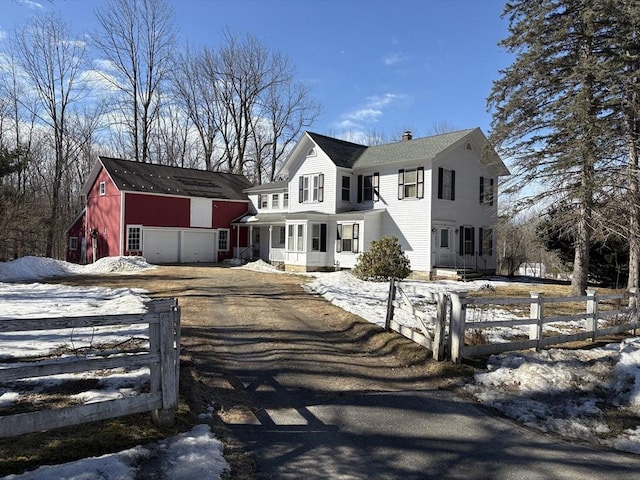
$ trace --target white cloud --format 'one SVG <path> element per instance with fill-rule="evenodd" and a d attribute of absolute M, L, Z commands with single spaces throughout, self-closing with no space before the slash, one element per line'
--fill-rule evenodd
<path fill-rule="evenodd" d="M 346 115 L 349 119 L 356 121 L 375 121 L 381 116 L 383 112 L 377 109 L 365 107 L 365 108 L 360 109 Z"/>
<path fill-rule="evenodd" d="M 30 0 L 18 0 L 18 4 L 29 8 L 35 10 L 41 9 L 44 7 L 41 3 Z"/>
<path fill-rule="evenodd" d="M 384 115 L 384 109 L 395 102 L 406 99 L 407 95 L 388 92 L 383 94 L 368 96 L 360 107 L 351 111 L 342 114 L 340 119 L 333 124 L 333 127 L 342 131 L 347 131 L 351 137 L 353 131 L 361 132 L 371 128 L 371 124 L 378 122 L 380 118 Z"/>
<path fill-rule="evenodd" d="M 404 62 L 408 60 L 409 56 L 401 52 L 391 52 L 383 57 L 383 61 L 385 65 L 390 66 L 396 65 Z"/>

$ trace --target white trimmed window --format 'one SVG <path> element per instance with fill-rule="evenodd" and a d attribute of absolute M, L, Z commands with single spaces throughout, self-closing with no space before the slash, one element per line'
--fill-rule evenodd
<path fill-rule="evenodd" d="M 142 239 L 142 230 L 141 226 L 129 225 L 127 228 L 127 240 L 126 238 L 127 251 L 141 251 Z"/>
<path fill-rule="evenodd" d="M 104 182 L 100 182 L 99 187 L 99 194 L 100 196 L 104 196 L 106 193 L 106 183 Z"/>
<path fill-rule="evenodd" d="M 230 230 L 228 229 L 219 229 L 218 232 L 218 250 L 221 251 L 228 251 L 230 246 L 229 237 L 230 239 Z"/>
<path fill-rule="evenodd" d="M 275 193 L 276 194 L 272 194 L 272 198 L 271 205 L 272 203 L 272 208 L 275 209 L 279 208 L 279 194 Z"/>
<path fill-rule="evenodd" d="M 439 166 L 438 171 L 438 199 L 455 200 L 455 170 L 446 169 Z"/>
<path fill-rule="evenodd" d="M 77 237 L 74 236 L 69 238 L 69 250 L 72 251 L 76 251 L 78 247 L 78 237 Z"/>
<path fill-rule="evenodd" d="M 400 169 L 398 172 L 398 199 L 411 198 L 418 198 L 420 199 L 424 197 L 424 167 L 420 167 L 415 169 Z"/>
<path fill-rule="evenodd" d="M 479 198 L 480 204 L 484 204 L 493 205 L 494 193 L 494 179 L 492 178 L 480 177 L 479 192 Z"/>
<path fill-rule="evenodd" d="M 311 235 L 311 251 L 326 252 L 327 250 L 327 226 L 326 222 L 321 224 L 312 224 L 311 227 L 312 232 Z"/>
<path fill-rule="evenodd" d="M 359 253 L 359 224 L 355 223 L 353 224 L 337 224 L 337 231 L 336 250 L 338 253 L 343 252 Z"/>
<path fill-rule="evenodd" d="M 304 251 L 304 224 L 289 224 L 288 229 L 287 250 L 292 251 L 296 251 L 300 252 Z"/>
<path fill-rule="evenodd" d="M 271 247 L 276 248 L 284 248 L 286 240 L 286 227 L 282 226 L 278 226 L 280 227 L 275 227 L 273 234 Z"/>
<path fill-rule="evenodd" d="M 299 203 L 323 202 L 324 198 L 324 174 L 315 174 L 311 175 L 299 176 Z"/>
<path fill-rule="evenodd" d="M 289 197 L 288 193 L 284 193 L 283 196 L 283 208 L 287 208 L 289 203 Z"/>

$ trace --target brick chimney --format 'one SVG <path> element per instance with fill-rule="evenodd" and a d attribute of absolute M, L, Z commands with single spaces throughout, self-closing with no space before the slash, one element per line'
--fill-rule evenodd
<path fill-rule="evenodd" d="M 412 135 L 411 131 L 405 131 L 402 136 L 402 141 L 408 141 L 412 139 Z"/>

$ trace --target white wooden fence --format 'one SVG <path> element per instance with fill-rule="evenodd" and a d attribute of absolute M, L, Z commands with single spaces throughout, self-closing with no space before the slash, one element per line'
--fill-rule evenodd
<path fill-rule="evenodd" d="M 576 297 L 546 297 L 541 293 L 531 293 L 530 298 L 495 298 L 469 297 L 463 293 L 450 293 L 452 306 L 450 329 L 450 356 L 452 361 L 458 362 L 467 357 L 534 348 L 538 351 L 547 346 L 586 340 L 632 330 L 635 335 L 638 328 L 637 298 L 635 293 L 627 293 L 603 295 L 597 295 L 595 291 L 588 291 L 586 296 Z M 519 326 L 529 326 L 529 339 L 490 344 L 465 345 L 466 330 L 480 330 L 497 327 L 516 327 Z M 473 306 L 490 305 L 529 305 L 529 318 L 520 318 L 509 320 L 495 320 L 468 321 L 467 314 L 469 305 Z M 585 303 L 585 312 L 570 315 L 545 316 L 545 304 L 579 302 Z M 585 320 L 585 326 L 582 330 L 567 334 L 556 334 L 544 330 L 547 324 L 561 322 L 570 322 L 576 320 Z M 603 302 L 612 300 L 621 305 L 630 303 L 634 306 L 617 309 L 605 310 L 599 308 Z M 614 325 L 599 328 L 599 321 L 615 317 L 621 319 Z"/>
<path fill-rule="evenodd" d="M 391 279 L 387 306 L 386 329 L 395 331 L 432 350 L 434 360 L 448 359 L 459 364 L 463 358 L 533 348 L 539 350 L 547 346 L 590 339 L 630 331 L 636 334 L 639 326 L 636 294 L 627 292 L 619 294 L 599 295 L 594 291 L 589 291 L 586 297 L 546 297 L 541 293 L 532 293 L 529 298 L 503 298 L 471 297 L 464 293 L 431 294 L 426 301 L 435 305 L 437 313 L 435 317 L 417 309 L 411 302 L 398 282 Z M 467 331 L 481 331 L 492 328 L 513 328 L 528 325 L 528 338 L 497 343 L 465 344 Z M 468 308 L 497 307 L 506 305 L 523 305 L 530 310 L 527 318 L 516 318 L 508 320 L 491 318 L 468 318 Z M 585 312 L 569 315 L 545 316 L 545 304 L 580 302 L 585 304 Z M 545 324 L 571 322 L 584 319 L 585 328 L 571 333 L 557 334 L 545 329 Z M 401 324 L 394 319 L 395 307 L 411 313 L 419 324 L 419 330 Z M 634 306 L 608 310 L 600 308 L 603 302 Z M 601 327 L 599 323 L 611 318 L 617 318 L 615 324 Z"/>
<path fill-rule="evenodd" d="M 122 327 L 139 324 L 149 324 L 149 352 L 106 356 L 66 358 L 38 361 L 26 366 L 0 368 L 0 384 L 22 379 L 116 368 L 150 368 L 150 391 L 131 397 L 73 406 L 4 416 L 0 416 L 0 437 L 7 437 L 150 411 L 154 422 L 160 425 L 169 425 L 173 423 L 178 400 L 180 329 L 180 310 L 175 299 L 159 299 L 149 302 L 147 313 L 74 317 L 23 319 L 3 319 L 0 323 L 0 332 L 15 332 L 50 331 L 63 329 L 111 326 Z"/>
<path fill-rule="evenodd" d="M 436 313 L 435 317 L 415 308 L 404 291 L 396 280 L 392 278 L 390 282 L 390 287 L 387 305 L 387 312 L 385 326 L 387 331 L 394 331 L 433 351 L 433 359 L 440 361 L 445 359 L 445 324 L 448 307 L 448 298 L 442 293 L 432 293 L 427 295 L 426 303 L 436 304 Z M 395 308 L 408 312 L 417 319 L 420 328 L 420 332 L 406 326 L 394 320 Z M 397 294 L 400 294 L 401 302 L 396 300 Z"/>

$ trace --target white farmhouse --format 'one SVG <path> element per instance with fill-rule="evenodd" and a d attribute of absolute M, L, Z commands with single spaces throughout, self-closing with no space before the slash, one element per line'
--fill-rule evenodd
<path fill-rule="evenodd" d="M 302 135 L 280 171 L 280 177 L 288 180 L 255 186 L 245 190 L 253 206 L 252 214 L 243 217 L 235 225 L 248 229 L 251 247 L 244 249 L 237 247 L 235 255 L 242 258 L 258 257 L 292 271 L 312 271 L 354 267 L 359 253 L 368 250 L 371 241 L 387 236 L 396 236 L 410 261 L 412 270 L 431 276 L 441 275 L 446 270 L 476 269 L 488 273 L 496 270 L 495 227 L 497 215 L 498 177 L 509 172 L 480 129 L 476 128 L 415 139 L 406 131 L 401 141 L 369 147 L 309 132 Z"/>

